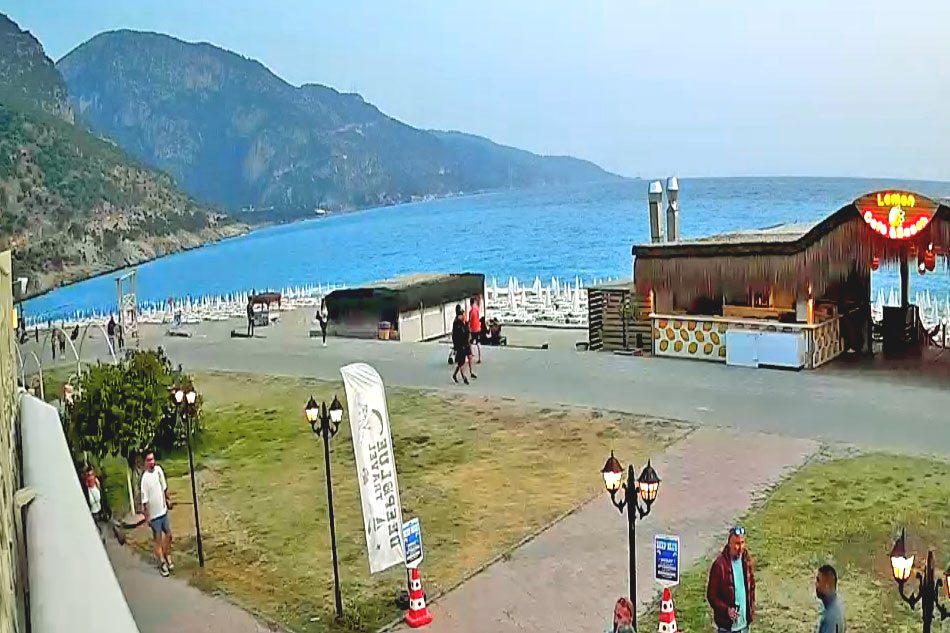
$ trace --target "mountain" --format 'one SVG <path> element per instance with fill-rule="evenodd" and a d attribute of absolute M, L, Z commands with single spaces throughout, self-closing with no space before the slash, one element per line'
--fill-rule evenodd
<path fill-rule="evenodd" d="M 64 81 L 36 39 L 0 13 L 0 247 L 12 249 L 15 277 L 28 276 L 31 295 L 59 284 L 103 272 L 241 232 L 244 227 L 198 203 L 176 189 L 169 175 L 142 167 L 116 147 L 75 124 Z"/>
<path fill-rule="evenodd" d="M 543 186 L 618 178 L 591 163 L 575 159 L 542 157 L 468 135 L 419 130 L 387 116 L 356 94 L 346 94 L 322 85 L 291 86 L 256 61 L 205 43 L 187 43 L 165 35 L 124 30 L 99 34 L 66 55 L 57 65 L 68 85 L 71 102 L 77 115 L 139 159 L 171 174 L 190 194 L 233 211 L 247 207 L 274 208 L 288 215 L 311 214 L 315 208 L 334 210 L 389 204 L 432 196 L 452 195 L 498 188 Z"/>

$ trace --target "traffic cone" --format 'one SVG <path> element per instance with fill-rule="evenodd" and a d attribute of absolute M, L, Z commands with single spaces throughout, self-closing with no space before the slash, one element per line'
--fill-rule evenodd
<path fill-rule="evenodd" d="M 662 596 L 659 617 L 658 633 L 678 633 L 671 593 L 669 588 L 664 588 Z"/>
<path fill-rule="evenodd" d="M 418 570 L 417 568 L 412 568 L 410 582 L 410 605 L 405 617 L 405 621 L 410 627 L 415 628 L 421 627 L 431 622 L 432 618 L 426 607 L 424 595 Z"/>

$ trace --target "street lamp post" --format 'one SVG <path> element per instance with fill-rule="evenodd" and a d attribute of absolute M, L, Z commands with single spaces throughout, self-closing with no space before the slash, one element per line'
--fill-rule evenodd
<path fill-rule="evenodd" d="M 911 575 L 915 556 L 906 556 L 904 530 L 895 543 L 890 554 L 893 576 L 898 585 L 899 593 L 902 599 L 913 609 L 919 600 L 921 604 L 923 623 L 923 633 L 930 633 L 935 609 L 939 612 L 941 620 L 950 617 L 950 612 L 939 601 L 940 589 L 942 585 L 947 592 L 948 599 L 950 599 L 950 567 L 944 574 L 944 578 L 935 578 L 935 569 L 933 552 L 929 550 L 924 569 L 915 573 L 918 584 L 917 592 L 907 596 L 904 590 L 904 585 Z"/>
<path fill-rule="evenodd" d="M 187 393 L 181 386 L 173 391 L 173 397 L 178 415 L 184 419 L 186 426 L 186 443 L 188 452 L 189 468 L 192 492 L 197 546 L 198 558 L 200 567 L 204 567 L 204 560 L 199 518 L 199 509 L 196 490 L 196 486 L 191 439 L 192 431 L 192 419 L 197 395 L 193 388 L 189 387 Z"/>
<path fill-rule="evenodd" d="M 642 519 L 649 513 L 658 493 L 659 479 L 649 460 L 638 479 L 634 479 L 634 469 L 632 463 L 627 470 L 627 481 L 623 483 L 623 467 L 612 452 L 602 470 L 604 484 L 613 504 L 622 513 L 627 509 L 630 589 L 630 600 L 633 605 L 632 624 L 636 632 L 636 606 L 637 602 L 636 581 L 635 527 L 637 518 Z M 617 501 L 617 493 L 622 489 L 624 494 L 621 500 Z"/>
<path fill-rule="evenodd" d="M 325 402 L 318 405 L 311 395 L 305 409 L 305 415 L 314 433 L 322 437 L 324 446 L 328 508 L 334 579 L 334 593 L 336 614 L 337 618 L 342 618 L 342 604 L 339 577 L 334 515 L 332 495 L 329 443 L 330 438 L 336 435 L 343 416 L 343 408 L 335 395 L 329 409 Z"/>

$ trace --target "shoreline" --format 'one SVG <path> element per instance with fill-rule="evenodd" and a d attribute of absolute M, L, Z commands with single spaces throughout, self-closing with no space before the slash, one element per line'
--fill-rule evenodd
<path fill-rule="evenodd" d="M 14 305 L 44 296 L 52 292 L 81 283 L 147 264 L 164 258 L 250 235 L 275 228 L 325 220 L 331 217 L 349 215 L 383 209 L 390 209 L 439 201 L 475 198 L 512 192 L 522 193 L 583 185 L 593 185 L 601 182 L 642 181 L 640 177 L 617 176 L 617 179 L 592 181 L 567 185 L 542 186 L 512 189 L 492 189 L 456 194 L 445 194 L 422 200 L 409 200 L 390 204 L 333 211 L 324 216 L 312 217 L 301 217 L 285 221 L 266 221 L 253 225 L 239 214 L 227 215 L 236 221 L 236 225 L 245 227 L 243 231 L 215 239 L 211 239 L 171 252 L 143 259 L 138 262 L 115 267 L 49 287 L 43 290 L 14 300 Z"/>

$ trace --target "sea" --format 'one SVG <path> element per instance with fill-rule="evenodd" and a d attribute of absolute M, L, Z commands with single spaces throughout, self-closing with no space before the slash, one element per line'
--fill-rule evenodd
<path fill-rule="evenodd" d="M 495 192 L 342 213 L 254 231 L 249 234 L 135 266 L 138 302 L 162 302 L 170 298 L 213 296 L 237 292 L 323 284 L 352 286 L 412 272 L 480 272 L 504 285 L 511 276 L 528 285 L 538 276 L 546 282 L 552 277 L 572 280 L 578 276 L 586 285 L 597 279 L 631 277 L 631 245 L 649 241 L 646 180 L 626 180 L 581 185 Z M 681 178 L 679 182 L 681 236 L 689 239 L 733 230 L 765 227 L 782 223 L 820 220 L 868 191 L 903 188 L 932 197 L 950 197 L 950 182 L 841 178 Z M 122 271 L 91 278 L 47 293 L 25 302 L 25 313 L 30 320 L 65 319 L 94 312 L 108 313 L 116 308 L 116 278 Z M 943 265 L 922 277 L 912 272 L 911 293 L 929 291 L 942 299 L 950 290 L 950 275 Z M 898 287 L 897 270 L 880 269 L 872 278 L 873 291 Z"/>

